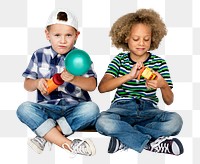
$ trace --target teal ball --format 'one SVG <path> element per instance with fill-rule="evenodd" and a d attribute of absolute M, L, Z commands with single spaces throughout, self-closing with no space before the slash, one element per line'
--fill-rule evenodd
<path fill-rule="evenodd" d="M 66 55 L 65 60 L 65 66 L 67 71 L 72 74 L 76 76 L 80 76 L 86 73 L 87 73 L 87 72 L 91 66 L 91 62 L 92 64 L 90 57 L 85 51 L 77 49 L 74 49 L 72 50 Z"/>

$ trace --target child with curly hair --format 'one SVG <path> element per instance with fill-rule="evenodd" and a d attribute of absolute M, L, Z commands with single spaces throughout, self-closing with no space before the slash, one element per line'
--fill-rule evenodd
<path fill-rule="evenodd" d="M 96 123 L 96 128 L 99 133 L 111 137 L 108 148 L 108 153 L 114 153 L 121 149 L 131 148 L 140 153 L 144 149 L 154 152 L 178 155 L 182 154 L 184 150 L 181 142 L 177 138 L 171 137 L 178 134 L 182 127 L 183 122 L 181 116 L 174 112 L 170 112 L 159 109 L 157 105 L 159 100 L 156 94 L 156 90 L 160 89 L 162 94 L 162 98 L 167 105 L 172 104 L 174 97 L 172 90 L 173 86 L 168 67 L 166 61 L 160 57 L 151 53 L 150 50 L 157 49 L 162 39 L 167 33 L 166 27 L 158 13 L 151 9 L 140 9 L 135 12 L 127 14 L 119 18 L 113 25 L 110 32 L 110 36 L 112 40 L 113 45 L 118 48 L 122 48 L 124 52 L 118 54 L 110 63 L 107 70 L 98 87 L 99 91 L 102 93 L 112 91 L 116 89 L 116 93 L 109 109 L 102 112 Z M 152 69 L 156 77 L 155 79 L 149 79 L 144 76 L 140 78 L 140 71 L 147 67 Z"/>

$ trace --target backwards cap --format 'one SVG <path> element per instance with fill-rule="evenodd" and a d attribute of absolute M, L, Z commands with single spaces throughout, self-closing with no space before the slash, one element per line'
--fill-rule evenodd
<path fill-rule="evenodd" d="M 77 19 L 72 13 L 67 10 L 59 9 L 55 9 L 50 15 L 47 22 L 46 26 L 52 25 L 55 24 L 61 24 L 70 26 L 74 27 L 77 31 L 78 29 L 78 23 Z M 61 20 L 59 19 L 60 15 L 65 15 L 63 16 L 67 19 Z"/>

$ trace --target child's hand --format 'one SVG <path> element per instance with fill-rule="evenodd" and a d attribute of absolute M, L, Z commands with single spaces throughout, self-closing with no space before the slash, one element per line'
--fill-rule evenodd
<path fill-rule="evenodd" d="M 154 72 L 157 76 L 155 80 L 146 80 L 146 87 L 149 89 L 155 89 L 165 87 L 167 85 L 168 85 L 166 81 L 164 79 L 158 72 Z"/>
<path fill-rule="evenodd" d="M 131 70 L 132 71 L 128 74 L 131 76 L 131 79 L 136 79 L 138 77 L 140 70 L 143 66 L 143 63 L 141 62 L 137 62 L 133 67 Z"/>
<path fill-rule="evenodd" d="M 71 74 L 65 69 L 64 70 L 61 74 L 61 78 L 66 82 L 71 82 L 74 78 L 75 76 Z"/>
<path fill-rule="evenodd" d="M 48 86 L 46 80 L 44 78 L 40 78 L 42 79 L 39 79 L 37 85 L 37 89 L 40 90 L 41 94 L 44 95 L 48 95 L 47 88 Z"/>

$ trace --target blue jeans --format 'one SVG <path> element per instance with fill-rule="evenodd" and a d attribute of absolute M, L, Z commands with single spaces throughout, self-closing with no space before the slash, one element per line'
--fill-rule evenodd
<path fill-rule="evenodd" d="M 94 103 L 90 101 L 88 102 L 81 102 L 78 104 L 71 104 L 67 103 L 63 100 L 61 103 L 57 105 L 49 104 L 45 104 L 29 102 L 25 102 L 20 105 L 17 110 L 17 115 L 21 122 L 25 123 L 29 128 L 39 136 L 42 137 L 47 133 L 54 127 L 58 125 L 59 125 L 64 135 L 69 135 L 73 133 L 75 131 L 83 129 L 89 126 L 94 126 L 96 120 L 99 115 L 99 110 L 98 106 Z"/>
<path fill-rule="evenodd" d="M 141 152 L 149 141 L 152 141 L 162 136 L 170 136 L 177 135 L 180 131 L 182 127 L 183 122 L 181 116 L 174 112 L 169 112 L 158 109 L 158 107 L 152 103 L 144 100 L 133 99 L 131 100 L 120 100 L 112 104 L 110 108 L 106 111 L 102 112 L 96 123 L 96 128 L 99 133 L 108 136 L 114 137 L 118 139 L 129 148 L 133 149 L 138 152 Z"/>

